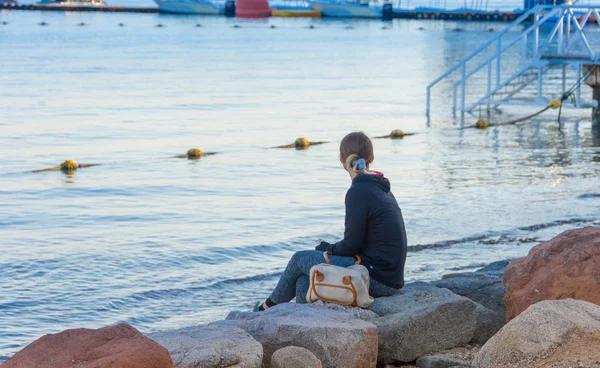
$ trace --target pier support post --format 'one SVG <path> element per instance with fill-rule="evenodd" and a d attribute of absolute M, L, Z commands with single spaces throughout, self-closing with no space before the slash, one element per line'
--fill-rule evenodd
<path fill-rule="evenodd" d="M 592 140 L 594 144 L 594 146 L 599 146 L 600 148 L 600 125 L 598 122 L 598 120 L 594 120 L 593 122 L 592 129 Z"/>
<path fill-rule="evenodd" d="M 599 104 L 594 108 L 592 110 L 592 126 L 595 131 L 600 130 L 600 85 L 594 85 L 596 86 L 592 86 L 593 90 L 593 99 Z"/>
<path fill-rule="evenodd" d="M 598 131 L 600 128 L 600 67 L 596 65 L 585 65 L 584 68 L 585 73 L 590 75 L 586 78 L 585 83 L 593 89 L 592 96 L 593 100 L 595 100 L 597 104 L 592 110 L 592 126 L 594 131 Z"/>

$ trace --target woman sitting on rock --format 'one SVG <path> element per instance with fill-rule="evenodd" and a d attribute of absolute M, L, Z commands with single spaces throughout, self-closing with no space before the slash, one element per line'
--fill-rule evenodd
<path fill-rule="evenodd" d="M 331 264 L 347 268 L 357 262 L 353 255 L 359 255 L 370 274 L 370 294 L 374 297 L 390 296 L 404 286 L 404 270 L 407 248 L 407 239 L 401 211 L 390 189 L 390 182 L 382 173 L 368 169 L 374 158 L 372 141 L 363 132 L 353 132 L 344 137 L 340 145 L 340 160 L 352 180 L 352 184 L 346 195 L 345 203 L 346 213 L 344 239 L 338 243 L 332 244 L 321 242 L 314 251 L 299 251 L 293 255 L 275 289 L 264 303 L 257 302 L 254 311 L 263 311 L 277 304 L 289 302 L 296 296 L 296 303 L 306 303 L 306 295 L 310 285 L 309 276 L 311 267 L 325 262 L 323 252 L 329 251 Z"/>

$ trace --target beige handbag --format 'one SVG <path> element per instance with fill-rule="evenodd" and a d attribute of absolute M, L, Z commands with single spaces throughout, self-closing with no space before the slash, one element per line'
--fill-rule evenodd
<path fill-rule="evenodd" d="M 357 261 L 354 265 L 347 268 L 333 265 L 331 265 L 327 252 L 323 252 L 326 263 L 313 266 L 310 271 L 310 286 L 307 295 L 306 300 L 310 303 L 320 300 L 324 302 L 334 303 L 347 306 L 357 306 L 363 308 L 369 307 L 375 300 L 369 295 L 369 290 L 370 280 L 368 271 L 366 267 L 360 264 L 362 259 L 356 254 Z"/>

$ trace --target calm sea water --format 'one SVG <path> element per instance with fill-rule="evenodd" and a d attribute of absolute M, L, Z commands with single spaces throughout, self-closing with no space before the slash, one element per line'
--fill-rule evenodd
<path fill-rule="evenodd" d="M 338 141 L 349 131 L 362 130 L 375 137 L 397 128 L 420 134 L 400 140 L 375 139 L 375 167 L 389 177 L 404 213 L 410 246 L 406 275 L 408 280 L 432 280 L 452 271 L 473 269 L 492 261 L 525 255 L 532 246 L 570 228 L 600 224 L 600 133 L 592 131 L 589 110 L 566 112 L 563 131 L 557 129 L 555 112 L 548 112 L 531 121 L 485 130 L 463 129 L 449 114 L 451 102 L 447 84 L 436 93 L 431 123 L 425 117 L 425 85 L 493 34 L 487 28 L 501 29 L 502 24 L 399 21 L 384 25 L 378 21 L 346 21 L 287 19 L 247 22 L 216 17 L 115 14 L 0 12 L 0 41 L 0 362 L 42 334 L 78 327 L 94 328 L 125 321 L 145 332 L 189 326 L 223 318 L 229 310 L 246 308 L 268 295 L 293 251 L 312 248 L 320 239 L 334 241 L 343 234 L 344 194 L 350 182 L 337 160 Z M 58 172 L 30 173 L 26 171 L 59 165 L 64 159 L 103 164 L 68 175 Z M 304 136 L 311 140 L 332 142 L 305 151 L 268 149 Z M 171 158 L 193 147 L 220 154 L 195 161 Z M 505 109 L 499 120 L 523 116 L 529 109 Z M 467 126 L 478 116 L 467 116 Z"/>

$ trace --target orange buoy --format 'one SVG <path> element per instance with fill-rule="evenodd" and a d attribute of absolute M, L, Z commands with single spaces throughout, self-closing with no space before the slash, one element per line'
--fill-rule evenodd
<path fill-rule="evenodd" d="M 263 18 L 271 16 L 271 10 L 269 5 L 268 0 L 236 0 L 236 17 L 245 18 Z"/>

